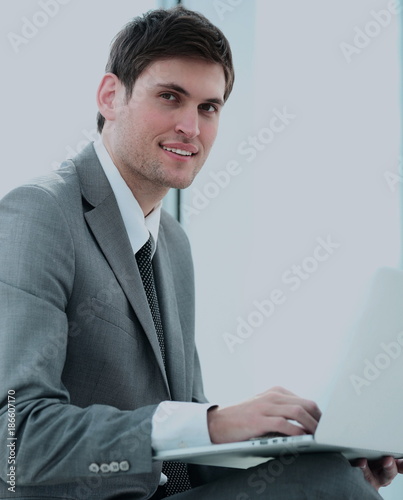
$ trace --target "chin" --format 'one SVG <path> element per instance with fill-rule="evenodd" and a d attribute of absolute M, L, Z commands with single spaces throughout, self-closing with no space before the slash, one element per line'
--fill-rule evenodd
<path fill-rule="evenodd" d="M 189 177 L 183 178 L 176 178 L 167 180 L 167 184 L 166 187 L 177 189 L 185 189 L 189 187 L 192 183 L 195 177 L 195 175 L 190 178 Z"/>
<path fill-rule="evenodd" d="M 175 182 L 170 184 L 169 187 L 172 189 L 185 189 L 189 187 L 192 183 L 191 181 L 187 182 Z"/>

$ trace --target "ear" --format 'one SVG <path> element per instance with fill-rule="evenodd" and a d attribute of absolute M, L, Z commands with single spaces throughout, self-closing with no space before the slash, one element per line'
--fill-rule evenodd
<path fill-rule="evenodd" d="M 111 121 L 115 120 L 115 110 L 118 104 L 118 95 L 121 85 L 120 81 L 116 75 L 112 73 L 106 73 L 103 77 L 98 88 L 96 96 L 98 108 L 100 112 L 105 119 Z"/>

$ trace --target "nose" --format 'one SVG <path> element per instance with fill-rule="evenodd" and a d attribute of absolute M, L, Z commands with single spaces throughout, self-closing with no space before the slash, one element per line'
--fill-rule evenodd
<path fill-rule="evenodd" d="M 199 125 L 199 114 L 198 109 L 186 108 L 187 109 L 182 109 L 178 112 L 175 129 L 176 133 L 183 135 L 187 138 L 191 139 L 196 137 L 200 134 Z"/>

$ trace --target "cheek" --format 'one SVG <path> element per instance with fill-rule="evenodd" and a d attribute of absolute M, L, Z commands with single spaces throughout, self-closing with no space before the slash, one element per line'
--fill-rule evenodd
<path fill-rule="evenodd" d="M 146 146 L 154 138 L 152 133 L 153 129 L 152 123 L 144 116 L 143 120 L 127 120 L 124 126 L 122 137 L 131 148 L 141 148 Z"/>
<path fill-rule="evenodd" d="M 157 133 L 166 129 L 172 126 L 172 121 L 169 116 L 163 113 L 156 111 L 148 110 L 147 112 L 142 114 L 140 126 L 144 129 L 148 129 L 151 134 L 154 130 Z"/>
<path fill-rule="evenodd" d="M 152 137 L 158 134 L 166 125 L 167 120 L 165 116 L 151 105 L 147 99 L 143 102 L 139 103 L 132 103 L 129 109 L 127 109 L 126 126 L 133 132 L 144 137 Z"/>
<path fill-rule="evenodd" d="M 207 127 L 203 134 L 203 140 L 205 147 L 206 151 L 209 151 L 213 145 L 217 136 L 218 126 Z"/>

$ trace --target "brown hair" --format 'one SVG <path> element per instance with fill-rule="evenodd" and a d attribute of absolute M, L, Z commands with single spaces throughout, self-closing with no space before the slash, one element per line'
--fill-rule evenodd
<path fill-rule="evenodd" d="M 222 32 L 201 14 L 182 7 L 177 7 L 168 10 L 157 9 L 135 18 L 121 29 L 112 42 L 109 58 L 105 71 L 115 74 L 126 88 L 126 98 L 130 99 L 135 81 L 146 68 L 154 61 L 174 57 L 183 57 L 196 58 L 221 64 L 223 68 L 226 82 L 224 100 L 226 100 L 231 92 L 234 80 L 234 73 L 231 50 L 228 41 Z M 102 132 L 105 120 L 103 116 L 98 112 L 97 119 L 98 133 Z"/>

